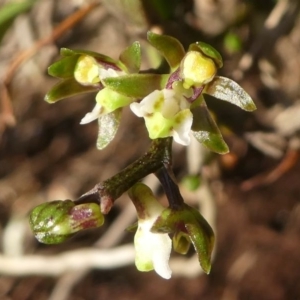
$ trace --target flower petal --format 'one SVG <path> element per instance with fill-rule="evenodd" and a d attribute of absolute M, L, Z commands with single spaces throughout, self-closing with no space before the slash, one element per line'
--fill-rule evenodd
<path fill-rule="evenodd" d="M 98 119 L 102 112 L 102 107 L 101 105 L 97 103 L 92 111 L 92 112 L 86 114 L 82 120 L 81 120 L 80 124 L 86 124 L 91 122 L 97 119 Z"/>
<path fill-rule="evenodd" d="M 168 263 L 172 246 L 172 242 L 167 233 L 155 233 L 151 232 L 152 227 L 165 208 L 160 204 L 154 196 L 150 188 L 141 183 L 136 183 L 129 191 L 129 195 L 137 210 L 138 218 L 138 228 L 134 240 L 136 254 L 135 263 L 138 270 L 143 271 L 150 271 L 154 269 L 161 277 L 168 279 L 171 277 L 171 271 Z"/>
<path fill-rule="evenodd" d="M 185 146 L 190 144 L 190 132 L 193 120 L 193 116 L 190 110 L 189 109 L 185 109 L 177 114 L 175 117 L 175 124 L 173 130 L 173 135 L 174 141 Z"/>
<path fill-rule="evenodd" d="M 169 266 L 169 262 L 170 254 L 172 247 L 172 241 L 168 235 L 169 234 L 161 234 L 157 233 L 152 235 L 157 236 L 159 237 L 156 237 L 156 243 L 154 243 L 155 249 L 154 253 L 153 254 L 153 262 L 154 268 L 157 274 L 166 279 L 170 279 L 171 277 L 172 272 Z"/>
<path fill-rule="evenodd" d="M 155 112 L 155 111 L 159 111 L 161 107 L 163 104 L 164 96 L 162 92 L 163 91 L 155 90 L 144 98 L 140 103 L 131 103 L 130 107 L 134 114 L 135 114 L 139 117 L 144 117 Z"/>
<path fill-rule="evenodd" d="M 121 75 L 125 75 L 125 73 L 121 71 L 117 71 L 111 68 L 106 69 L 102 68 L 100 68 L 99 71 L 99 76 L 101 80 L 103 80 L 109 77 L 117 77 Z"/>
<path fill-rule="evenodd" d="M 139 223 L 139 227 L 135 236 L 135 245 L 136 255 L 135 262 L 136 266 L 139 271 L 150 271 L 154 269 L 158 274 L 164 278 L 169 279 L 171 276 L 171 270 L 168 263 L 170 255 L 172 244 L 170 237 L 166 234 L 153 233 L 150 231 L 149 224 L 151 228 L 152 222 L 144 222 Z"/>

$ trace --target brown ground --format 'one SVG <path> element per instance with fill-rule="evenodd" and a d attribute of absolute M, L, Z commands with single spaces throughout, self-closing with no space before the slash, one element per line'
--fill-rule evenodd
<path fill-rule="evenodd" d="M 298 0 L 288 0 L 289 16 L 284 15 L 284 1 L 274 9 L 275 1 L 252 1 L 251 7 L 248 1 L 216 1 L 217 5 L 204 0 L 194 6 L 194 13 L 200 18 L 192 20 L 190 14 L 192 1 L 180 1 L 173 19 L 160 22 L 155 17 L 152 23 L 160 26 L 167 33 L 177 36 L 186 45 L 197 40 L 209 41 L 222 52 L 225 64 L 221 75 L 236 79 L 253 97 L 259 109 L 251 115 L 212 99 L 208 103 L 216 115 L 232 152 L 224 157 L 213 156 L 203 169 L 203 174 L 213 195 L 217 217 L 216 226 L 217 246 L 211 274 L 188 277 L 178 274 L 166 282 L 153 272 L 140 274 L 132 265 L 111 270 L 91 270 L 76 277 L 74 271 L 64 276 L 20 275 L 18 265 L 10 266 L 15 274 L 0 267 L 0 299 L 7 300 L 61 300 L 152 299 L 253 300 L 300 300 L 300 164 L 298 159 L 300 118 L 299 102 L 300 90 L 300 22 Z M 59 47 L 83 48 L 100 52 L 117 58 L 120 50 L 134 40 L 140 40 L 145 48 L 145 31 L 152 26 L 144 23 L 141 13 L 141 21 L 130 17 L 117 17 L 100 5 L 79 24 L 69 30 L 55 42 L 46 45 L 16 71 L 9 88 L 16 121 L 16 126 L 6 126 L 3 120 L 9 113 L 1 114 L 0 167 L 0 210 L 1 260 L 11 257 L 34 254 L 52 255 L 90 246 L 99 239 L 99 231 L 91 231 L 79 235 L 62 245 L 48 246 L 38 244 L 28 229 L 27 214 L 35 205 L 55 199 L 76 198 L 93 187 L 96 183 L 113 175 L 146 151 L 149 143 L 141 120 L 133 118 L 129 110 L 125 111 L 121 128 L 112 144 L 101 152 L 95 149 L 97 124 L 79 125 L 80 118 L 94 106 L 93 96 L 77 97 L 51 105 L 43 101 L 44 95 L 56 81 L 46 75 L 46 67 L 58 58 Z M 13 59 L 21 51 L 28 48 L 36 41 L 50 34 L 51 30 L 75 10 L 75 1 L 39 1 L 29 13 L 18 17 L 5 36 L 0 46 L 0 79 L 4 77 Z M 234 53 L 224 46 L 224 34 L 230 30 L 242 39 L 244 49 Z M 184 150 L 178 149 L 175 154 L 175 171 L 180 179 L 187 172 Z M 100 231 L 101 237 L 125 207 L 127 198 L 123 197 L 107 219 L 106 224 Z M 133 234 L 125 234 L 115 243 L 123 244 L 132 242 Z M 242 58 L 246 52 L 254 57 L 254 63 L 248 67 Z M 283 13 L 284 18 L 277 20 L 274 12 Z M 276 25 L 266 30 L 266 20 Z M 144 68 L 150 64 L 145 54 Z M 62 290 L 69 290 L 64 297 Z M 123 226 L 116 231 L 124 232 Z"/>

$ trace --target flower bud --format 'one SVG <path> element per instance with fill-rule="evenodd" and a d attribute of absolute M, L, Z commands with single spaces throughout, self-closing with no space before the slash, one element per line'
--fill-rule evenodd
<path fill-rule="evenodd" d="M 188 89 L 193 86 L 195 87 L 199 87 L 211 81 L 214 77 L 217 71 L 217 67 L 213 59 L 210 58 L 197 51 L 189 51 L 182 60 L 181 65 L 181 76 L 183 79 L 184 88 Z"/>
<path fill-rule="evenodd" d="M 221 55 L 215 48 L 208 44 L 203 42 L 197 42 L 190 45 L 188 50 L 191 51 L 195 51 L 200 52 L 205 56 L 212 59 L 215 63 L 218 68 L 221 68 L 223 65 L 223 60 Z"/>
<path fill-rule="evenodd" d="M 29 220 L 31 228 L 39 242 L 47 244 L 55 244 L 60 243 L 71 237 L 75 233 L 81 230 L 100 227 L 104 222 L 104 218 L 100 211 L 99 204 L 91 203 L 76 205 L 70 200 L 61 201 L 60 199 L 52 202 L 42 204 L 33 209 L 30 215 L 30 220 Z"/>
<path fill-rule="evenodd" d="M 190 247 L 191 242 L 190 241 L 189 236 L 181 231 L 178 231 L 174 233 L 173 240 L 173 247 L 176 252 L 183 255 L 187 254 L 188 251 Z"/>
<path fill-rule="evenodd" d="M 151 233 L 151 228 L 153 224 L 157 219 L 165 208 L 157 201 L 149 187 L 141 183 L 136 183 L 129 191 L 129 195 L 136 208 L 138 217 L 138 227 L 135 236 L 134 241 L 136 254 L 135 263 L 138 270 L 146 272 L 154 269 L 159 275 L 166 279 L 171 277 L 171 271 L 168 264 L 172 246 L 172 242 L 168 234 L 156 233 Z"/>
<path fill-rule="evenodd" d="M 75 79 L 81 84 L 85 85 L 92 84 L 96 83 L 100 81 L 99 72 L 99 67 L 95 59 L 91 56 L 85 55 L 83 55 L 78 58 L 77 63 L 75 67 L 74 74 Z"/>

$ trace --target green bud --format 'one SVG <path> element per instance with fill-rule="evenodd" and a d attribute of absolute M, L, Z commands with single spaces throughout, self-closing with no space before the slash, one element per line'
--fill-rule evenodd
<path fill-rule="evenodd" d="M 199 87 L 211 81 L 214 77 L 217 71 L 217 67 L 213 59 L 210 58 L 197 51 L 189 51 L 182 60 L 180 68 L 181 76 L 183 79 L 183 85 L 185 89 L 189 89 L 191 87 Z"/>
<path fill-rule="evenodd" d="M 104 218 L 100 211 L 99 205 L 92 203 L 77 205 L 71 200 L 60 201 L 62 200 L 57 200 L 52 202 L 41 204 L 32 210 L 29 221 L 31 229 L 35 235 L 39 242 L 47 244 L 57 244 L 62 242 L 71 237 L 75 233 L 81 230 L 100 227 L 104 222 Z"/>
<path fill-rule="evenodd" d="M 78 58 L 77 63 L 75 67 L 74 74 L 75 79 L 80 83 L 84 85 L 87 84 L 92 84 L 96 83 L 100 81 L 99 72 L 99 66 L 96 60 L 91 56 L 85 55 L 83 55 Z"/>
<path fill-rule="evenodd" d="M 173 247 L 176 252 L 183 255 L 187 254 L 188 251 L 190 247 L 191 242 L 188 235 L 182 232 L 182 231 L 178 231 L 174 234 L 173 239 Z"/>

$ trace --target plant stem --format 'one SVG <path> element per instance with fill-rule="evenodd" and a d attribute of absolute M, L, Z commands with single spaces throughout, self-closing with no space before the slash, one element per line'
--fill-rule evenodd
<path fill-rule="evenodd" d="M 165 167 L 156 172 L 156 175 L 163 187 L 167 197 L 169 203 L 169 207 L 174 210 L 178 210 L 182 209 L 184 202 L 183 198 L 182 197 L 178 186 L 175 180 L 172 169 L 170 168 L 165 168 Z"/>
<path fill-rule="evenodd" d="M 137 182 L 149 174 L 154 173 L 163 168 L 164 164 L 170 164 L 171 160 L 171 154 L 172 138 L 154 139 L 148 152 L 121 171 L 115 175 L 101 183 L 97 184 L 93 189 L 83 195 L 75 201 L 77 204 L 89 202 L 93 202 L 100 203 L 102 213 L 108 213 L 113 205 L 114 201 L 118 198 L 132 186 Z"/>

